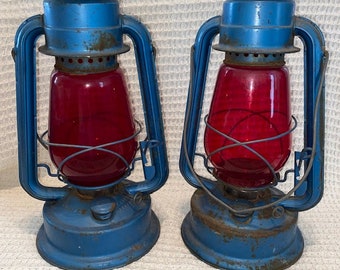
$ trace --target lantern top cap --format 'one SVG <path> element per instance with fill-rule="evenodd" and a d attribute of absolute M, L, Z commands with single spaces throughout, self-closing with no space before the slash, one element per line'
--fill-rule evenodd
<path fill-rule="evenodd" d="M 44 26 L 46 45 L 40 48 L 40 51 L 48 55 L 61 56 L 80 56 L 78 57 L 89 56 L 91 57 L 113 55 L 123 53 L 129 50 L 129 47 L 123 44 L 121 18 L 118 1 L 114 0 L 44 0 Z"/>
<path fill-rule="evenodd" d="M 249 53 L 282 53 L 295 52 L 300 50 L 294 46 L 294 22 L 295 2 L 291 0 L 281 0 L 277 1 L 267 0 L 254 1 L 246 0 L 226 0 L 223 5 L 223 12 L 221 17 L 220 30 L 220 40 L 219 44 L 215 46 L 215 49 L 225 51 Z"/>

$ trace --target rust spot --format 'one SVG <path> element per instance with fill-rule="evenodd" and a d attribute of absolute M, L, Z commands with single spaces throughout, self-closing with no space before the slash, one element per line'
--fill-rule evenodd
<path fill-rule="evenodd" d="M 217 211 L 212 211 L 206 212 L 202 211 L 201 207 L 196 196 L 204 196 L 204 191 L 200 190 L 197 190 L 194 195 L 191 202 L 191 212 L 194 217 L 199 219 L 199 220 L 213 231 L 219 234 L 227 241 L 228 241 L 236 237 L 245 241 L 248 241 L 248 238 L 255 239 L 262 239 L 277 235 L 277 234 L 288 230 L 297 223 L 297 216 L 295 213 L 287 211 L 285 212 L 287 218 L 286 222 L 281 226 L 274 229 L 269 230 L 258 228 L 260 229 L 254 231 L 243 229 L 241 225 L 233 227 L 225 223 L 223 219 L 227 217 L 231 217 L 233 215 L 227 209 L 223 209 L 220 204 L 219 204 L 212 200 L 209 201 L 209 204 L 215 205 L 219 212 L 217 216 Z M 264 218 L 272 218 L 272 214 L 273 208 L 269 208 L 269 211 L 265 209 L 266 210 L 259 211 L 259 217 Z"/>
<path fill-rule="evenodd" d="M 224 34 L 222 35 L 221 35 L 220 39 L 220 43 L 223 43 L 221 44 L 226 45 L 238 47 L 240 45 L 238 40 L 232 39 L 228 36 L 229 35 Z"/>
<path fill-rule="evenodd" d="M 88 50 L 93 51 L 103 51 L 103 50 L 111 48 L 117 45 L 117 42 L 113 34 L 105 32 L 99 31 L 97 31 L 93 34 L 96 35 L 94 43 L 87 45 L 86 46 Z"/>
<path fill-rule="evenodd" d="M 261 211 L 259 211 L 258 216 L 259 219 L 268 219 L 272 217 L 273 217 L 273 208 L 266 208 Z"/>
<path fill-rule="evenodd" d="M 142 249 L 143 247 L 143 245 L 139 244 L 137 244 L 131 247 L 133 248 L 130 248 L 134 251 L 138 251 Z"/>
<path fill-rule="evenodd" d="M 118 194 L 122 194 L 125 191 L 123 182 L 116 185 L 106 189 L 94 190 L 84 190 L 72 189 L 71 192 L 74 195 L 72 196 L 76 196 L 81 200 L 93 200 L 93 199 L 101 196 L 112 197 Z"/>
<path fill-rule="evenodd" d="M 87 214 L 87 210 L 85 209 L 81 209 L 80 212 L 81 215 L 86 215 Z"/>

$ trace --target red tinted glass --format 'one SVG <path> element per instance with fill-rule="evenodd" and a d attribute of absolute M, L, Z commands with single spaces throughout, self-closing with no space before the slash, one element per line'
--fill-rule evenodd
<path fill-rule="evenodd" d="M 133 119 L 125 81 L 121 70 L 117 69 L 108 72 L 80 75 L 66 73 L 59 71 L 54 71 L 51 76 L 51 84 L 49 122 L 49 142 L 55 143 L 91 146 L 97 146 L 130 137 L 135 133 L 135 127 Z M 92 150 L 76 156 L 69 160 L 62 166 L 61 171 L 71 183 L 82 186 L 99 186 L 109 184 L 120 178 L 127 171 L 127 166 L 117 155 L 99 150 Z M 136 138 L 104 148 L 115 152 L 124 157 L 129 164 L 134 157 L 137 149 Z M 49 150 L 52 161 L 59 167 L 64 159 L 82 149 L 71 147 L 50 146 Z"/>
<path fill-rule="evenodd" d="M 273 137 L 288 131 L 291 125 L 289 86 L 288 70 L 284 67 L 242 67 L 222 65 L 219 72 L 207 122 L 221 132 L 241 142 L 246 142 Z M 266 163 L 259 157 L 247 149 L 241 146 L 237 146 L 217 152 L 209 157 L 214 169 L 214 173 L 217 178 L 229 184 L 240 187 L 253 188 L 269 185 L 273 180 L 273 174 Z M 278 139 L 247 144 L 270 163 L 275 172 L 279 171 L 288 159 L 291 148 L 291 135 L 286 135 Z M 235 143 L 217 133 L 208 127 L 206 127 L 204 140 L 206 152 L 208 156 L 219 148 Z"/>

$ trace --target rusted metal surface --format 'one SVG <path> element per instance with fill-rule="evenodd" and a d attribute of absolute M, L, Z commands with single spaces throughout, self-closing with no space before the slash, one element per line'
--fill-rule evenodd
<path fill-rule="evenodd" d="M 224 64 L 235 65 L 258 66 L 280 67 L 284 65 L 285 63 L 284 58 L 284 54 L 282 53 L 274 53 L 270 54 L 263 52 L 249 53 L 251 52 L 239 52 L 241 53 L 235 52 L 227 52 L 225 53 L 225 57 Z"/>
<path fill-rule="evenodd" d="M 198 203 L 200 199 L 195 198 L 195 196 L 204 196 L 204 191 L 198 189 L 193 197 L 191 204 L 191 209 L 192 215 L 199 219 L 203 223 L 212 230 L 222 235 L 226 240 L 231 239 L 237 237 L 245 240 L 246 242 L 248 238 L 257 239 L 257 238 L 261 239 L 273 236 L 278 234 L 278 233 L 286 231 L 296 224 L 297 220 L 297 215 L 293 212 L 285 211 L 286 221 L 279 227 L 268 230 L 259 228 L 256 230 L 251 231 L 243 228 L 247 224 L 251 222 L 252 217 L 250 217 L 245 220 L 239 219 L 238 217 L 234 217 L 232 213 L 225 209 L 219 204 L 212 200 L 208 202 L 216 207 L 217 211 L 213 211 L 203 212 L 201 207 Z M 275 208 L 266 208 L 266 209 L 259 211 L 256 215 L 258 219 L 269 219 L 274 218 L 272 214 Z M 235 225 L 239 224 L 239 226 L 232 227 L 226 224 L 225 220 L 229 218 L 235 220 Z"/>
<path fill-rule="evenodd" d="M 301 233 L 297 227 L 297 213 L 288 211 L 282 208 L 270 207 L 243 215 L 236 215 L 228 210 L 211 198 L 203 190 L 198 189 L 192 197 L 191 206 L 191 211 L 186 217 L 182 226 L 182 236 L 185 243 L 194 255 L 209 264 L 216 267 L 224 269 L 275 270 L 285 269 L 297 261 L 301 255 L 303 250 L 303 241 Z M 269 190 L 254 191 L 249 197 L 249 205 L 245 204 L 247 194 L 220 190 L 219 194 L 228 197 L 229 202 L 234 208 L 239 206 L 244 209 L 250 206 L 257 206 L 260 204 L 265 204 L 277 196 L 279 191 L 275 189 L 267 189 Z"/>
<path fill-rule="evenodd" d="M 116 56 L 110 56 L 88 57 L 72 57 L 64 56 L 62 57 L 56 57 L 55 68 L 60 71 L 72 74 L 86 74 L 91 73 L 104 72 L 117 69 L 119 65 L 116 60 Z"/>
<path fill-rule="evenodd" d="M 95 31 L 93 35 L 95 36 L 94 38 L 94 42 L 90 44 L 84 44 L 86 48 L 90 51 L 104 51 L 105 49 L 109 49 L 111 48 L 119 45 L 114 35 L 110 33 L 101 31 Z"/>

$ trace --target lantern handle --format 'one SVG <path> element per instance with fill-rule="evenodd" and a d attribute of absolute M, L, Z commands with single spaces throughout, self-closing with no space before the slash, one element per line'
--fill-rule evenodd
<path fill-rule="evenodd" d="M 144 169 L 145 181 L 136 183 L 133 183 L 126 188 L 130 194 L 145 193 L 151 193 L 159 189 L 165 182 L 168 176 L 168 166 L 165 142 L 164 129 L 162 118 L 156 72 L 155 61 L 155 50 L 152 44 L 150 34 L 143 24 L 131 16 L 122 15 L 122 32 L 125 34 L 132 40 L 134 47 L 142 98 L 147 137 L 148 141 L 155 141 L 158 143 L 148 148 L 150 152 L 150 160 L 153 168 L 148 168 L 146 164 L 144 164 Z"/>
<path fill-rule="evenodd" d="M 325 43 L 323 35 L 321 31 L 317 25 L 311 21 L 303 17 L 295 17 L 295 35 L 301 39 L 304 45 L 304 65 L 305 69 L 304 78 L 304 94 L 305 98 L 304 115 L 305 121 L 304 131 L 305 135 L 304 148 L 308 148 L 312 149 L 310 156 L 309 161 L 305 161 L 305 171 L 304 175 L 301 179 L 295 178 L 295 196 L 281 203 L 281 205 L 288 209 L 300 211 L 308 210 L 316 205 L 322 198 L 324 187 L 324 159 L 325 105 L 325 76 L 329 55 L 325 47 Z"/>
<path fill-rule="evenodd" d="M 12 55 L 15 62 L 17 106 L 17 122 L 18 144 L 18 158 L 19 176 L 20 184 L 26 192 L 34 198 L 46 201 L 51 200 L 55 200 L 63 197 L 67 192 L 66 188 L 50 187 L 43 186 L 39 181 L 38 177 L 37 162 L 37 131 L 36 108 L 36 58 L 35 47 L 37 39 L 44 34 L 43 21 L 42 15 L 37 15 L 31 17 L 22 23 L 16 34 L 14 47 L 12 51 Z"/>
<path fill-rule="evenodd" d="M 213 40 L 219 33 L 221 16 L 215 16 L 204 23 L 198 31 L 195 42 L 191 50 L 190 83 L 189 87 L 187 105 L 184 123 L 182 142 L 179 165 L 181 173 L 188 183 L 196 188 L 201 188 L 202 184 L 192 167 L 194 162 L 197 139 L 200 123 L 201 110 L 203 103 L 204 93 L 211 49 Z M 207 179 L 201 179 L 205 182 L 204 185 L 209 186 L 213 182 Z"/>

